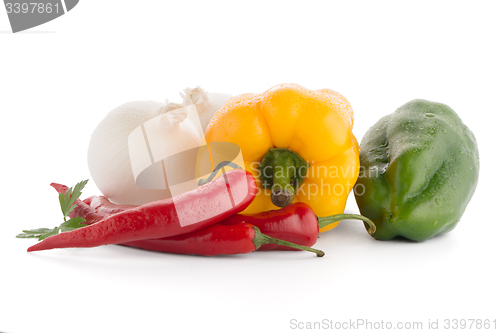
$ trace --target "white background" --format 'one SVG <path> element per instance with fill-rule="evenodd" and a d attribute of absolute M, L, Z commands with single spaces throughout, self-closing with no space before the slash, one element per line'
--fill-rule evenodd
<path fill-rule="evenodd" d="M 495 319 L 500 330 L 499 275 L 498 163 L 500 48 L 499 2 L 493 1 L 459 2 L 418 1 L 412 2 L 254 1 L 248 2 L 83 0 L 65 16 L 23 33 L 11 34 L 6 12 L 0 8 L 0 76 L 1 144 L 0 331 L 12 333 L 37 332 L 172 332 L 216 329 L 221 332 L 293 332 L 291 321 L 310 322 L 329 320 L 336 322 L 363 319 L 375 323 L 421 321 L 425 329 L 430 321 L 438 320 L 442 332 L 445 319 Z M 354 133 L 359 140 L 372 124 L 411 99 L 422 98 L 449 104 L 477 136 L 481 162 L 480 179 L 476 192 L 456 230 L 422 243 L 398 241 L 379 242 L 371 238 L 358 221 L 345 221 L 335 230 L 322 234 L 316 245 L 327 253 L 323 259 L 303 252 L 256 253 L 216 258 L 162 254 L 115 246 L 86 249 L 64 249 L 27 254 L 26 249 L 36 241 L 14 238 L 23 229 L 57 226 L 62 220 L 55 191 L 49 185 L 52 181 L 70 185 L 90 177 L 85 155 L 92 130 L 110 109 L 132 100 L 180 101 L 178 90 L 199 85 L 210 91 L 235 94 L 264 91 L 274 85 L 288 82 L 298 83 L 310 89 L 329 88 L 339 91 L 351 102 L 355 115 Z M 83 197 L 99 193 L 92 181 L 84 190 Z M 349 198 L 346 212 L 358 213 L 354 197 Z"/>

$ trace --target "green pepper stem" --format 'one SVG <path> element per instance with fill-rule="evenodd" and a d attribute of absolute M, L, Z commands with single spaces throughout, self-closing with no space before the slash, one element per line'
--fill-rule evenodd
<path fill-rule="evenodd" d="M 368 218 L 364 216 L 356 214 L 335 214 L 337 215 L 333 215 L 325 217 L 318 217 L 318 221 L 319 229 L 321 229 L 326 226 L 338 221 L 348 219 L 356 219 L 364 221 L 365 224 L 367 228 L 368 233 L 371 235 L 376 231 L 376 227 L 374 223 Z"/>
<path fill-rule="evenodd" d="M 295 194 L 305 178 L 309 164 L 298 154 L 288 149 L 282 148 L 271 148 L 264 156 L 259 166 L 259 176 L 261 180 L 261 184 L 264 189 L 272 189 L 271 200 L 275 206 L 284 207 L 292 203 Z"/>
<path fill-rule="evenodd" d="M 318 257 L 322 257 L 326 254 L 323 251 L 304 246 L 286 241 L 272 237 L 266 235 L 262 233 L 258 227 L 253 226 L 255 233 L 254 240 L 253 240 L 256 250 L 265 244 L 273 244 L 285 246 L 293 248 L 311 252 L 315 253 Z"/>

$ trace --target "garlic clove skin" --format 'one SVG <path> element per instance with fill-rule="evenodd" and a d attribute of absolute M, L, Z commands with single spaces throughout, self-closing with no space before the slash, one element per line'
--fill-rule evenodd
<path fill-rule="evenodd" d="M 115 204 L 140 205 L 149 202 L 171 197 L 170 191 L 166 189 L 147 189 L 137 186 L 132 172 L 128 144 L 128 137 L 133 130 L 156 115 L 158 110 L 166 104 L 152 101 L 136 101 L 123 104 L 111 111 L 99 124 L 92 134 L 89 146 L 87 158 L 91 177 L 103 195 Z M 160 166 L 156 166 L 150 172 L 154 173 Z"/>
<path fill-rule="evenodd" d="M 129 151 L 132 163 L 132 167 L 136 182 L 140 187 L 154 189 L 162 189 L 169 188 L 172 196 L 178 195 L 186 191 L 173 190 L 172 186 L 179 185 L 184 182 L 196 179 L 194 170 L 196 153 L 198 149 L 204 142 L 203 136 L 193 123 L 188 120 L 186 114 L 180 111 L 178 115 L 173 114 L 176 110 L 158 116 L 143 124 L 142 128 L 137 131 L 137 135 L 129 136 Z M 162 172 L 159 174 L 151 174 L 149 169 L 152 163 L 154 167 L 158 164 L 162 164 Z M 143 149 L 133 149 L 136 147 L 144 146 L 146 136 L 149 148 Z M 139 163 L 147 162 L 138 168 L 133 164 L 137 161 Z M 137 151 L 140 155 L 146 153 L 147 156 L 136 155 Z M 196 186 L 187 189 L 189 190 L 194 189 Z M 145 177 L 145 173 L 148 173 L 148 177 Z"/>
<path fill-rule="evenodd" d="M 87 158 L 91 176 L 99 190 L 113 203 L 128 205 L 138 205 L 171 197 L 196 186 L 195 175 L 196 153 L 193 147 L 198 147 L 204 144 L 203 134 L 213 115 L 231 96 L 227 94 L 208 93 L 200 87 L 195 88 L 186 88 L 182 94 L 183 103 L 161 103 L 153 101 L 138 101 L 122 104 L 110 112 L 99 124 L 91 136 Z M 147 165 L 139 175 L 134 175 L 131 164 L 137 161 L 137 149 L 129 148 L 129 137 L 133 140 L 131 133 L 147 122 L 154 125 L 148 128 L 149 145 L 154 155 L 153 163 L 142 154 L 143 161 L 138 162 Z M 172 155 L 176 152 L 188 150 L 179 161 L 178 156 L 162 160 L 162 156 Z M 196 108 L 197 119 L 193 119 L 192 112 L 187 116 L 186 110 L 192 110 Z M 181 181 L 193 178 L 190 185 Z M 133 152 L 132 161 L 129 149 Z M 169 174 L 165 180 L 165 173 Z"/>

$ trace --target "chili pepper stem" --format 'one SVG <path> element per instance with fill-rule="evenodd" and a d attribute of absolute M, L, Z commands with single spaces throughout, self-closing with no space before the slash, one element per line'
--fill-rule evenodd
<path fill-rule="evenodd" d="M 335 222 L 342 220 L 349 219 L 353 219 L 362 220 L 365 224 L 367 226 L 367 230 L 370 235 L 371 235 L 376 231 L 376 227 L 374 223 L 368 218 L 364 216 L 356 214 L 335 214 L 337 215 L 333 215 L 325 217 L 318 217 L 318 221 L 319 229 L 321 229 L 326 226 Z"/>
<path fill-rule="evenodd" d="M 318 257 L 322 257 L 326 254 L 323 251 L 304 246 L 293 243 L 272 237 L 266 235 L 262 233 L 258 227 L 254 226 L 253 227 L 255 231 L 255 236 L 253 241 L 256 248 L 256 250 L 265 244 L 273 244 L 285 246 L 293 248 L 311 252 L 315 253 Z"/>

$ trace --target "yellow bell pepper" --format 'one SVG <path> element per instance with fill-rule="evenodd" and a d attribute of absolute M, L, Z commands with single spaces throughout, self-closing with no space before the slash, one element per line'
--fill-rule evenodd
<path fill-rule="evenodd" d="M 356 182 L 359 171 L 359 146 L 352 132 L 353 114 L 350 103 L 340 93 L 327 89 L 312 91 L 295 84 L 282 84 L 274 87 L 261 94 L 245 94 L 232 98 L 215 114 L 205 132 L 205 138 L 209 148 L 211 143 L 220 142 L 230 142 L 240 146 L 245 169 L 253 174 L 259 187 L 258 195 L 243 214 L 250 214 L 279 208 L 296 201 L 307 203 L 319 217 L 343 213 L 348 195 Z M 319 230 L 323 232 L 334 228 L 338 222 Z M 210 157 L 213 161 L 216 152 L 212 151 Z M 219 156 L 218 160 L 225 160 Z"/>

